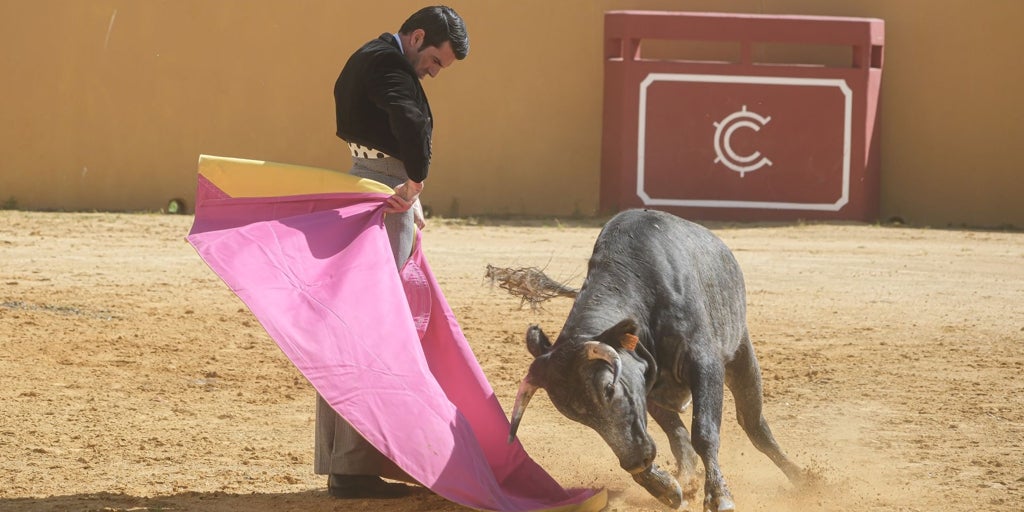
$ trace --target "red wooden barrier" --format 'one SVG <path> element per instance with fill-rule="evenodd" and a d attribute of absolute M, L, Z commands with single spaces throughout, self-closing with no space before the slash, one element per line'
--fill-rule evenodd
<path fill-rule="evenodd" d="M 878 109 L 884 39 L 884 22 L 880 19 L 638 11 L 613 11 L 605 15 L 605 75 L 600 208 L 605 214 L 632 207 L 655 208 L 698 220 L 776 220 L 823 219 L 876 221 L 879 203 L 879 130 Z M 641 49 L 645 40 L 691 41 L 738 45 L 738 59 L 726 61 L 645 58 Z M 851 62 L 836 66 L 802 62 L 777 64 L 756 61 L 755 53 L 768 45 L 835 47 L 849 51 Z"/>

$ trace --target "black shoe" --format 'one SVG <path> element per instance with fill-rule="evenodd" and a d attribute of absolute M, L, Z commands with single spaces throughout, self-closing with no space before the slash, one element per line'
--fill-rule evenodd
<path fill-rule="evenodd" d="M 371 498 L 384 499 L 389 499 L 405 497 L 410 494 L 410 487 L 404 484 L 386 482 L 378 476 L 366 475 L 354 475 L 330 474 L 328 480 L 328 493 L 335 498 L 346 499 L 367 499 Z"/>

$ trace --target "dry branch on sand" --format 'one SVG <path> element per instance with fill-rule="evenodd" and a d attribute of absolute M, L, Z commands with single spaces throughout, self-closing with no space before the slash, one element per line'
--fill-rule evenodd
<path fill-rule="evenodd" d="M 579 291 L 550 278 L 544 274 L 542 270 L 535 267 L 517 268 L 500 268 L 488 264 L 486 270 L 485 277 L 489 279 L 492 286 L 496 283 L 511 294 L 521 299 L 520 308 L 529 302 L 531 309 L 537 310 L 542 303 L 556 297 L 575 298 Z"/>

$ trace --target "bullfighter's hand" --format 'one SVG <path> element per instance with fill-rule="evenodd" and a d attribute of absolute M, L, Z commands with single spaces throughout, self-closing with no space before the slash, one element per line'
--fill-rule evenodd
<path fill-rule="evenodd" d="M 423 188 L 423 183 L 418 183 L 412 180 L 408 180 L 394 188 L 395 193 L 386 200 L 385 212 L 390 213 L 399 213 L 407 211 L 413 206 Z"/>

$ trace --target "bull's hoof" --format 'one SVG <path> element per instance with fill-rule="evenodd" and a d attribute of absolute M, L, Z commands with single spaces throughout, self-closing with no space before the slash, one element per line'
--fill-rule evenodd
<path fill-rule="evenodd" d="M 734 512 L 736 508 L 734 503 L 730 497 L 726 496 L 721 496 L 716 499 L 709 495 L 705 497 L 704 510 L 706 512 Z"/>
<path fill-rule="evenodd" d="M 668 473 L 660 469 L 656 464 L 652 464 L 648 469 L 639 473 L 633 474 L 634 480 L 643 487 L 653 496 L 665 505 L 675 509 L 687 506 L 683 497 L 681 488 L 678 482 Z"/>

